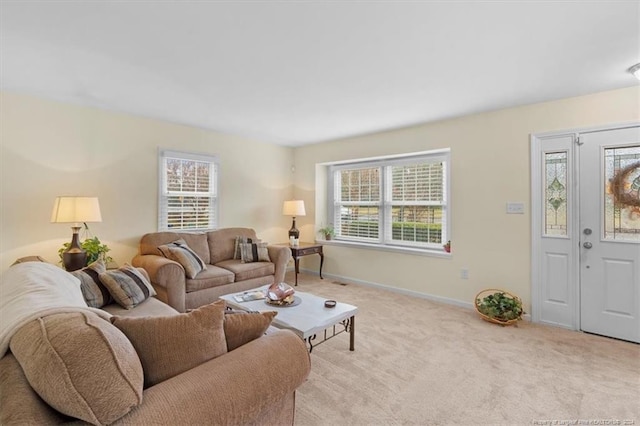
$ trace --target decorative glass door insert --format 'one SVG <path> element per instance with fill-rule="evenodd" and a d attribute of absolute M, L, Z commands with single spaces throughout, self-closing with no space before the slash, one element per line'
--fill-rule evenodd
<path fill-rule="evenodd" d="M 562 152 L 544 153 L 544 159 L 545 181 L 545 235 L 552 235 L 567 236 L 567 152 Z"/>
<path fill-rule="evenodd" d="M 604 169 L 605 181 L 604 202 L 605 240 L 640 242 L 640 145 L 633 146 L 604 148 Z"/>

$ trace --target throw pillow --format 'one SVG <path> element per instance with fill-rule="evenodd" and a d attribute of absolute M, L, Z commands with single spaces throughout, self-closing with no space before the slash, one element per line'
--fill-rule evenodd
<path fill-rule="evenodd" d="M 99 278 L 102 284 L 106 286 L 114 300 L 120 305 L 126 309 L 131 309 L 150 297 L 156 295 L 156 292 L 146 277 L 142 273 L 132 266 L 126 264 L 117 270 L 107 270 L 106 272 L 99 274 Z"/>
<path fill-rule="evenodd" d="M 206 269 L 206 265 L 202 259 L 189 247 L 183 239 L 180 239 L 168 244 L 159 246 L 158 248 L 164 256 L 181 264 L 185 270 L 187 276 L 192 279 L 196 277 L 198 273 Z"/>
<path fill-rule="evenodd" d="M 20 364 L 30 385 L 44 401 L 60 412 L 96 425 L 110 424 L 126 414 L 133 408 L 141 404 L 143 395 L 143 369 L 133 346 L 121 331 L 94 313 L 89 311 L 54 314 L 35 319 L 22 326 L 11 339 L 10 346 L 12 352 Z"/>
<path fill-rule="evenodd" d="M 241 260 L 241 244 L 247 243 L 260 242 L 260 240 L 253 241 L 252 238 L 240 236 L 237 236 L 235 240 L 234 256 L 233 259 L 237 260 Z"/>
<path fill-rule="evenodd" d="M 225 305 L 223 301 L 219 301 L 200 307 L 189 312 L 176 315 L 156 317 L 124 317 L 114 316 L 110 318 L 114 325 L 124 332 L 135 348 L 140 358 L 144 374 L 145 387 L 149 387 L 175 376 L 227 352 L 223 323 Z"/>
<path fill-rule="evenodd" d="M 258 338 L 264 334 L 270 325 L 277 312 L 272 311 L 262 312 L 244 312 L 234 311 L 230 313 L 225 311 L 224 320 L 224 330 L 227 347 L 227 351 L 231 351 L 249 342 Z"/>
<path fill-rule="evenodd" d="M 241 257 L 242 263 L 261 262 L 271 262 L 267 249 L 268 243 L 264 242 L 260 242 L 258 243 L 244 243 L 240 244 L 241 250 Z"/>
<path fill-rule="evenodd" d="M 102 260 L 97 260 L 86 267 L 80 270 L 69 272 L 79 279 L 83 296 L 86 302 L 89 307 L 100 308 L 114 301 L 107 288 L 102 283 L 99 278 L 99 274 L 106 272 L 106 266 Z"/>

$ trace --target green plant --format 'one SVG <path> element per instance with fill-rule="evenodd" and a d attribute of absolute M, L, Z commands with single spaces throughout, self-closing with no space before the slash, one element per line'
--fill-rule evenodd
<path fill-rule="evenodd" d="M 324 227 L 319 229 L 318 232 L 319 233 L 323 235 L 324 235 L 325 239 L 329 240 L 333 237 L 335 236 L 335 231 L 333 227 L 334 226 L 328 225 Z"/>
<path fill-rule="evenodd" d="M 498 291 L 488 295 L 481 299 L 477 299 L 476 304 L 479 312 L 491 318 L 501 321 L 505 321 L 520 320 L 523 313 L 522 303 L 519 298 L 505 294 L 505 292 Z"/>
<path fill-rule="evenodd" d="M 100 258 L 102 258 L 105 263 L 108 263 L 114 261 L 111 257 L 106 254 L 111 250 L 107 245 L 101 243 L 98 237 L 94 237 L 85 239 L 80 245 L 87 253 L 87 265 L 94 262 Z M 63 254 L 68 248 L 70 246 L 70 242 L 66 242 L 58 251 L 58 253 L 60 258 L 60 262 L 62 262 Z"/>

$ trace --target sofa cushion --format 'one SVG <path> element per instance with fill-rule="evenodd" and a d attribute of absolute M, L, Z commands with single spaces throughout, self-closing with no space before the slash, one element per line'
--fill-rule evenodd
<path fill-rule="evenodd" d="M 229 260 L 234 258 L 235 244 L 236 237 L 240 236 L 243 237 L 250 238 L 255 241 L 257 239 L 255 231 L 250 228 L 226 228 L 208 232 L 207 237 L 210 255 L 210 259 L 208 263 L 214 265 L 225 260 Z"/>
<path fill-rule="evenodd" d="M 207 269 L 203 271 L 194 279 L 187 279 L 185 285 L 187 293 L 200 290 L 219 286 L 229 284 L 234 282 L 235 277 L 234 273 L 226 269 L 211 265 L 208 265 Z"/>
<path fill-rule="evenodd" d="M 266 242 L 260 242 L 256 243 L 240 243 L 241 253 L 241 259 L 242 263 L 263 262 L 271 262 L 268 251 Z"/>
<path fill-rule="evenodd" d="M 156 295 L 156 292 L 144 274 L 136 268 L 129 265 L 125 265 L 117 270 L 109 270 L 99 275 L 100 280 L 108 289 L 113 298 L 118 304 L 127 309 L 131 309 L 145 300 L 150 297 Z"/>
<path fill-rule="evenodd" d="M 205 264 L 211 263 L 210 258 L 208 240 L 207 234 L 203 233 L 154 232 L 146 234 L 141 238 L 140 245 L 140 255 L 151 254 L 161 256 L 163 255 L 158 248 L 159 246 L 170 243 L 179 239 L 183 239 L 192 250 L 202 259 Z"/>
<path fill-rule="evenodd" d="M 99 280 L 99 274 L 106 272 L 106 266 L 102 260 L 97 260 L 83 269 L 69 272 L 74 276 L 80 280 L 81 289 L 84 299 L 89 307 L 101 308 L 106 305 L 111 303 L 114 301 L 106 286 Z"/>
<path fill-rule="evenodd" d="M 189 247 L 185 240 L 179 239 L 175 241 L 158 247 L 158 248 L 166 258 L 176 261 L 182 265 L 185 270 L 186 276 L 190 278 L 194 278 L 202 271 L 206 269 L 206 266 L 204 262 L 198 255 L 198 254 Z"/>
<path fill-rule="evenodd" d="M 275 273 L 275 265 L 269 262 L 265 262 L 243 263 L 239 260 L 226 260 L 214 265 L 229 270 L 235 275 L 235 282 L 272 275 Z"/>
<path fill-rule="evenodd" d="M 12 338 L 10 346 L 12 352 L 20 364 L 32 388 L 51 406 L 62 413 L 95 424 L 109 424 L 121 417 L 142 402 L 143 376 L 142 366 L 133 346 L 120 330 L 90 311 L 54 314 L 35 319 L 22 327 Z"/>
<path fill-rule="evenodd" d="M 227 347 L 227 351 L 231 351 L 251 341 L 256 339 L 265 334 L 277 312 L 273 311 L 261 312 L 253 312 L 234 311 L 230 312 L 226 312 L 224 316 L 224 329 Z"/>
<path fill-rule="evenodd" d="M 136 318 L 115 316 L 111 318 L 112 323 L 125 333 L 135 348 L 140 358 L 144 372 L 144 381 L 145 387 L 149 387 L 168 379 L 199 365 L 204 362 L 217 357 L 227 352 L 226 343 L 223 326 L 223 313 L 226 306 L 222 300 L 201 307 L 187 313 L 158 317 L 144 317 Z"/>

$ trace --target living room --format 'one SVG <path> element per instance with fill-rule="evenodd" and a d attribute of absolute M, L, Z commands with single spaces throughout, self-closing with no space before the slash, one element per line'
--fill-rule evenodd
<path fill-rule="evenodd" d="M 1 209 L 0 270 L 5 271 L 17 258 L 36 254 L 55 264 L 61 244 L 69 241 L 69 226 L 49 222 L 54 199 L 64 194 L 99 197 L 103 222 L 90 224 L 91 232 L 107 244 L 116 263 L 123 266 L 136 255 L 141 236 L 158 230 L 159 151 L 167 150 L 215 155 L 219 163 L 219 227 L 252 227 L 263 241 L 286 242 L 292 218 L 281 215 L 284 200 L 303 199 L 307 214 L 296 218 L 301 241 L 321 240 L 317 230 L 327 223 L 326 180 L 321 177 L 328 164 L 445 149 L 451 151 L 451 254 L 419 254 L 359 247 L 335 241 L 325 243 L 323 272 L 327 281 L 341 281 L 471 308 L 476 294 L 484 288 L 503 288 L 521 297 L 526 313 L 532 311 L 532 220 L 531 135 L 640 122 L 640 85 L 626 69 L 638 62 L 638 2 L 614 2 L 608 28 L 619 18 L 630 15 L 636 17 L 620 29 L 625 48 L 631 46 L 632 55 L 617 54 L 618 62 L 604 67 L 615 76 L 607 89 L 578 93 L 558 87 L 556 94 L 528 102 L 495 103 L 496 107 L 480 110 L 471 106 L 464 112 L 431 120 L 407 120 L 404 125 L 342 135 L 306 144 L 276 143 L 256 133 L 234 132 L 233 124 L 220 131 L 170 117 L 171 108 L 158 104 L 144 112 L 118 109 L 112 83 L 102 86 L 105 75 L 90 74 L 110 63 L 101 55 L 89 56 L 86 67 L 63 71 L 84 76 L 87 85 L 75 99 L 60 91 L 47 92 L 36 84 L 31 90 L 17 80 L 14 86 L 7 84 L 16 71 L 4 62 L 18 57 L 17 51 L 47 46 L 38 62 L 29 57 L 22 64 L 24 73 L 57 72 L 66 51 L 60 46 L 48 46 L 43 40 L 19 39 L 20 31 L 3 33 L 3 71 L 0 104 Z M 142 85 L 136 97 L 150 91 L 170 105 L 176 96 L 175 88 L 148 80 L 135 82 Z M 472 80 L 459 83 L 461 93 L 471 95 L 474 85 L 483 85 L 482 75 L 462 73 Z M 565 50 L 588 47 L 577 40 L 589 32 L 567 35 Z M 318 259 L 310 257 L 302 259 L 302 271 L 313 276 L 318 269 Z M 505 205 L 511 202 L 524 204 L 524 214 L 506 214 Z M 9 18 L 10 2 L 3 2 L 3 26 Z M 636 40 L 627 40 L 623 29 L 634 28 Z M 330 114 L 319 126 L 331 127 Z M 578 74 L 590 72 L 577 66 L 571 72 Z M 213 110 L 200 113 L 223 116 L 222 111 Z M 594 7 L 605 7 L 609 2 L 592 2 Z M 51 15 L 52 22 L 65 23 L 64 19 Z M 127 77 L 123 74 L 114 73 L 114 81 Z M 11 35 L 22 42 L 10 45 Z M 574 66 L 568 59 L 562 66 Z M 518 85 L 531 84 L 523 79 Z M 41 25 L 36 18 L 30 24 Z M 536 66 L 528 62 L 523 68 Z"/>

